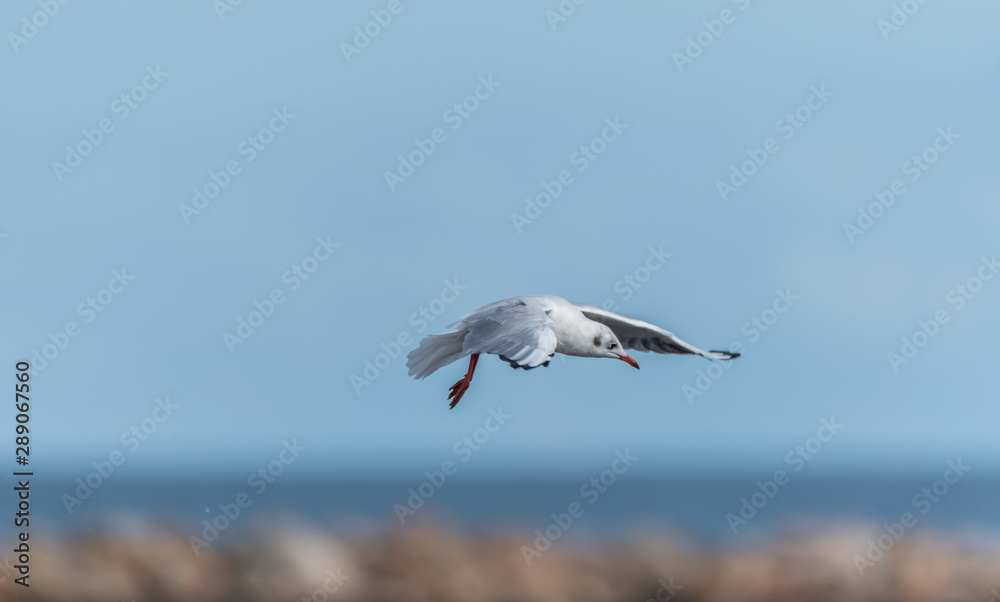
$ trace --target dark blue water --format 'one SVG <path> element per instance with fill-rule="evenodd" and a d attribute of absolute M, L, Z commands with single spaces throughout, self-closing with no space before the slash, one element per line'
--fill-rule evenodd
<path fill-rule="evenodd" d="M 754 499 L 761 506 L 734 535 L 726 514 L 740 515 L 741 500 L 759 491 L 755 479 L 679 477 L 637 478 L 625 474 L 603 492 L 591 486 L 581 492 L 585 479 L 516 479 L 474 480 L 449 477 L 438 489 L 424 483 L 422 491 L 434 494 L 404 519 L 409 524 L 433 522 L 474 529 L 507 528 L 543 529 L 553 521 L 552 514 L 566 514 L 573 503 L 579 504 L 583 514 L 574 519 L 574 536 L 617 536 L 660 528 L 711 544 L 735 543 L 758 534 L 805 524 L 826 528 L 843 521 L 894 522 L 906 511 L 918 517 L 917 529 L 938 532 L 1000 532 L 1000 478 L 968 474 L 941 495 L 923 493 L 938 477 L 798 478 L 778 488 L 763 505 L 764 493 Z M 232 525 L 234 531 L 280 518 L 347 530 L 360 527 L 399 527 L 396 505 L 403 508 L 422 481 L 295 480 L 278 478 L 261 491 L 245 482 L 197 481 L 136 481 L 109 479 L 68 512 L 63 494 L 75 495 L 73 479 L 33 482 L 32 514 L 57 530 L 80 531 L 142 519 L 165 520 L 182 529 L 197 533 L 202 521 L 220 514 L 219 504 L 235 504 L 241 492 L 249 502 Z"/>

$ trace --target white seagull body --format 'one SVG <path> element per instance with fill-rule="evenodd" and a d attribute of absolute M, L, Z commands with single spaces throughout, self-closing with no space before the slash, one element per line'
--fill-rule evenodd
<path fill-rule="evenodd" d="M 529 369 L 547 365 L 555 353 L 583 357 L 602 357 L 620 359 L 638 369 L 638 363 L 625 353 L 625 349 L 670 354 L 688 354 L 723 360 L 735 359 L 741 354 L 718 351 L 704 351 L 681 340 L 672 333 L 651 324 L 623 316 L 594 306 L 571 303 L 559 297 L 546 295 L 516 297 L 492 303 L 464 316 L 449 326 L 449 332 L 427 336 L 408 356 L 407 366 L 410 376 L 421 380 L 440 368 L 466 356 L 471 355 L 468 373 L 450 389 L 451 409 L 457 404 L 469 387 L 480 354 L 495 354 L 515 368 Z"/>

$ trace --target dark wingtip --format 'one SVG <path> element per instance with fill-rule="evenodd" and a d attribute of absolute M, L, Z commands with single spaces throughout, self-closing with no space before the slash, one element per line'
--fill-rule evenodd
<path fill-rule="evenodd" d="M 730 360 L 735 359 L 741 357 L 741 353 L 734 353 L 716 350 L 710 350 L 710 353 L 717 353 L 729 356 L 722 359 Z"/>

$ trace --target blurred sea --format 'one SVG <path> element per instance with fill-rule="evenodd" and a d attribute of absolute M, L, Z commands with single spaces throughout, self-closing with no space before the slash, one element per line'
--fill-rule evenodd
<path fill-rule="evenodd" d="M 761 503 L 767 495 L 752 496 L 760 490 L 756 478 L 716 478 L 683 476 L 654 478 L 624 475 L 602 493 L 596 488 L 580 489 L 588 479 L 518 479 L 474 480 L 452 475 L 438 488 L 419 480 L 297 480 L 278 476 L 264 491 L 247 483 L 218 480 L 163 480 L 143 482 L 112 477 L 67 511 L 67 497 L 81 493 L 76 479 L 38 480 L 32 482 L 32 512 L 42 525 L 59 531 L 84 532 L 136 520 L 162 520 L 183 531 L 198 532 L 203 521 L 221 513 L 219 504 L 231 504 L 244 491 L 252 501 L 230 528 L 237 531 L 277 519 L 334 528 L 346 532 L 400 527 L 399 508 L 415 509 L 403 515 L 407 526 L 440 523 L 459 530 L 488 530 L 494 528 L 543 529 L 552 522 L 552 513 L 565 513 L 572 502 L 584 508 L 569 534 L 576 538 L 626 538 L 658 528 L 706 546 L 728 546 L 778 529 L 827 528 L 841 521 L 879 525 L 898 521 L 904 511 L 916 515 L 915 532 L 980 534 L 1000 532 L 1000 478 L 970 472 L 939 497 L 931 487 L 942 476 L 809 478 L 794 475 L 788 484 L 778 487 L 764 486 L 774 494 L 753 515 L 744 500 Z M 733 533 L 726 514 L 738 516 L 750 518 Z M 5 521 L 0 532 L 12 529 L 12 521 Z M 433 492 L 429 499 L 413 492 Z"/>

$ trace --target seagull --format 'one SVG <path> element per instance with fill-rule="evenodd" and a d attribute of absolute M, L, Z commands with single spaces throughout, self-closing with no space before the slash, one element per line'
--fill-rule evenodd
<path fill-rule="evenodd" d="M 571 303 L 557 296 L 538 295 L 515 297 L 489 304 L 470 313 L 448 326 L 449 332 L 427 336 L 407 356 L 408 375 L 417 379 L 425 378 L 440 368 L 469 355 L 470 359 L 468 371 L 449 391 L 450 409 L 455 407 L 469 388 L 480 354 L 494 354 L 514 368 L 528 370 L 541 366 L 547 367 L 555 353 L 581 357 L 612 358 L 622 360 L 638 370 L 640 365 L 624 350 L 651 351 L 658 353 L 697 355 L 711 359 L 726 360 L 737 358 L 741 354 L 718 351 L 703 351 L 681 340 L 672 333 L 654 325 L 589 305 Z"/>

